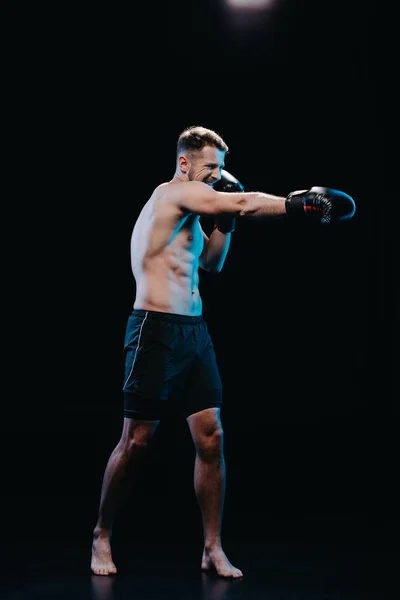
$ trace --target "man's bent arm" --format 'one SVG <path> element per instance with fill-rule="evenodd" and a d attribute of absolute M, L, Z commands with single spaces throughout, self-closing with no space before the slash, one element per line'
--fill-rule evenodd
<path fill-rule="evenodd" d="M 224 264 L 230 246 L 231 238 L 231 233 L 224 234 L 215 228 L 208 238 L 203 231 L 204 243 L 204 247 L 199 262 L 201 267 L 208 271 L 215 272 L 220 272 Z"/>

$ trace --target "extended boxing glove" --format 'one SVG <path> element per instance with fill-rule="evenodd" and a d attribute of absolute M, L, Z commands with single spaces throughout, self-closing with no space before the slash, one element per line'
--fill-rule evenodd
<path fill-rule="evenodd" d="M 353 217 L 356 208 L 354 200 L 346 193 L 331 188 L 314 186 L 309 190 L 305 190 L 293 192 L 287 196 L 285 206 L 288 216 L 310 216 L 315 218 L 322 223 L 329 223 L 344 220 Z"/>
<path fill-rule="evenodd" d="M 218 191 L 229 192 L 244 192 L 244 187 L 235 177 L 225 170 L 222 170 L 220 180 L 213 185 L 214 189 Z M 216 228 L 224 234 L 231 233 L 235 230 L 236 222 L 235 216 L 230 214 L 219 214 L 215 219 L 214 228 Z"/>

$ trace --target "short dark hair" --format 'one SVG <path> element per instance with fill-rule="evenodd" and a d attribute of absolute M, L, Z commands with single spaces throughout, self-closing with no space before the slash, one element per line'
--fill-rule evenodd
<path fill-rule="evenodd" d="M 190 126 L 183 130 L 178 139 L 177 148 L 177 152 L 178 156 L 182 152 L 198 152 L 208 145 L 214 146 L 225 153 L 229 152 L 228 146 L 221 136 L 212 130 L 201 126 Z"/>

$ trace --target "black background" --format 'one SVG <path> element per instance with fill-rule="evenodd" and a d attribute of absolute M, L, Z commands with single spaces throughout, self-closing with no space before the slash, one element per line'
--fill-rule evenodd
<path fill-rule="evenodd" d="M 333 531 L 342 521 L 377 527 L 395 519 L 399 411 L 393 372 L 395 302 L 389 193 L 385 191 L 383 122 L 386 115 L 381 91 L 389 61 L 380 42 L 382 16 L 373 2 L 278 2 L 266 15 L 233 17 L 222 1 L 191 1 L 142 6 L 94 5 L 91 9 L 68 5 L 20 7 L 9 21 L 15 34 L 9 46 L 11 84 L 9 89 L 16 130 L 11 146 L 21 166 L 15 183 L 20 234 L 13 241 L 18 314 L 13 322 L 11 362 L 16 371 L 7 395 L 12 417 L 3 421 L 2 438 L 5 444 L 7 523 L 11 536 L 66 536 L 91 540 L 105 464 L 122 428 L 122 344 L 126 320 L 133 303 L 135 288 L 130 269 L 129 244 L 133 223 L 155 186 L 174 175 L 176 138 L 184 127 L 197 123 L 217 130 L 231 147 L 225 165 L 247 188 L 284 196 L 293 190 L 322 185 L 344 190 L 355 199 L 357 210 L 353 220 L 325 227 L 284 221 L 239 222 L 223 272 L 217 275 L 200 273 L 204 311 L 216 348 L 225 388 L 224 425 L 227 469 L 226 536 L 266 537 L 276 525 L 314 521 Z M 192 487 L 194 449 L 185 423 L 161 423 L 139 493 L 123 510 L 114 534 L 128 540 L 139 531 L 168 532 L 200 536 L 200 523 Z"/>

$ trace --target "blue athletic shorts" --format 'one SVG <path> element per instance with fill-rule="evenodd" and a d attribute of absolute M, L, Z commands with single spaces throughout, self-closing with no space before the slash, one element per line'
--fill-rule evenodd
<path fill-rule="evenodd" d="M 147 420 L 158 420 L 173 413 L 178 413 L 185 418 L 194 413 L 209 408 L 222 406 L 222 384 L 214 348 L 207 325 L 203 316 L 190 316 L 134 309 L 127 321 L 124 346 L 125 373 L 123 386 L 124 398 L 124 417 Z"/>

